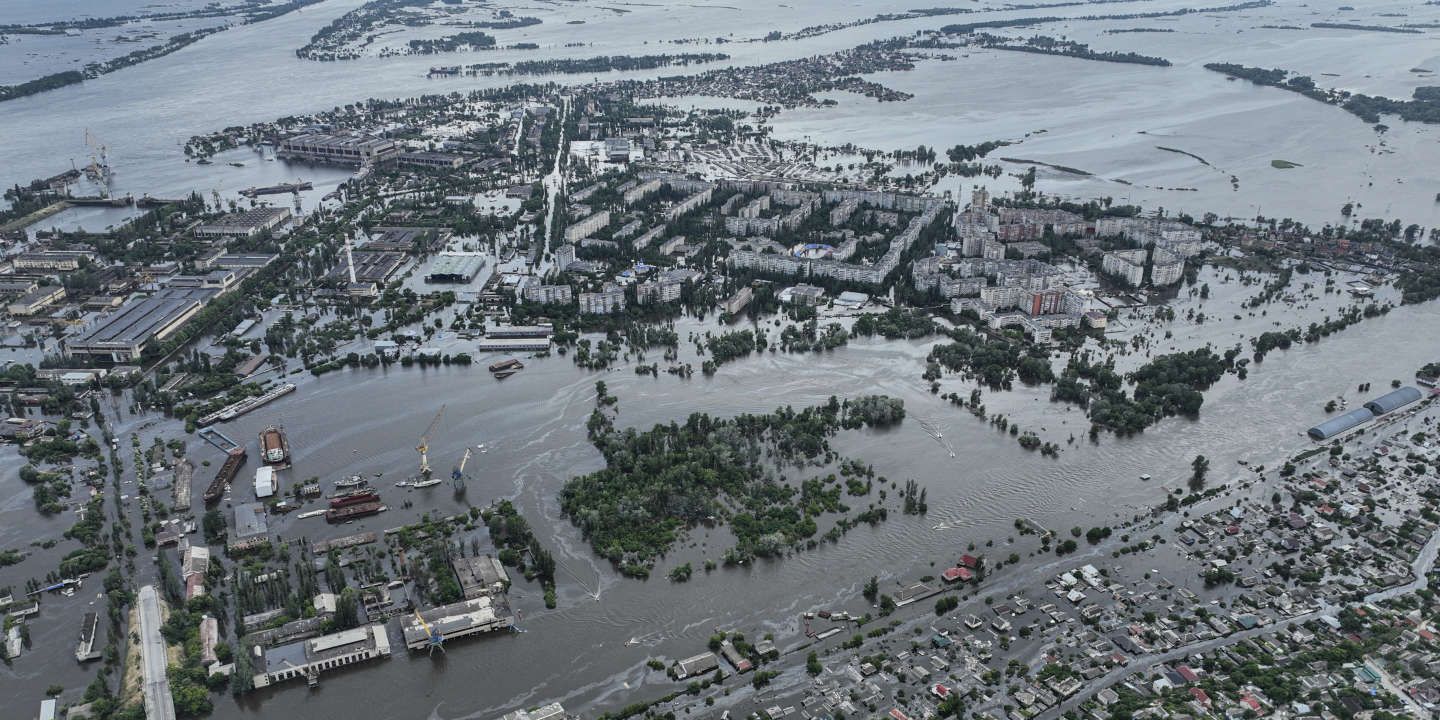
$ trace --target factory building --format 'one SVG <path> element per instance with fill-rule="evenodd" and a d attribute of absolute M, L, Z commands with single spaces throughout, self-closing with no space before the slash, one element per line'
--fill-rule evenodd
<path fill-rule="evenodd" d="M 514 620 L 502 596 L 482 596 L 420 612 L 426 623 L 441 635 L 445 641 L 511 627 Z M 411 616 L 402 618 L 401 624 L 403 636 L 407 647 L 412 650 L 425 649 L 429 644 L 429 634 L 417 619 Z"/>
<path fill-rule="evenodd" d="M 64 353 L 68 358 L 85 357 L 116 362 L 131 362 L 137 360 L 153 343 L 162 342 L 179 330 L 183 324 L 201 310 L 216 294 L 215 289 L 177 289 L 163 289 L 152 297 L 129 301 L 118 310 L 63 343 Z"/>
<path fill-rule="evenodd" d="M 426 283 L 468 283 L 474 280 L 485 265 L 485 260 L 483 255 L 476 253 L 467 254 L 447 253 L 439 256 L 425 278 Z"/>
<path fill-rule="evenodd" d="M 362 165 L 394 158 L 402 152 L 400 146 L 392 140 L 355 136 L 333 135 L 318 133 L 308 133 L 283 140 L 277 150 L 277 157 L 346 165 Z"/>
<path fill-rule="evenodd" d="M 303 677 L 313 685 L 322 672 L 390 655 L 391 651 L 389 639 L 384 625 L 376 624 L 343 631 L 310 639 L 269 648 L 254 646 L 252 664 L 263 670 L 252 677 L 256 689 Z"/>
<path fill-rule="evenodd" d="M 194 232 L 195 237 L 201 239 L 215 239 L 252 238 L 281 226 L 293 216 L 289 208 L 277 207 L 262 207 L 228 214 L 211 223 L 199 225 Z"/>

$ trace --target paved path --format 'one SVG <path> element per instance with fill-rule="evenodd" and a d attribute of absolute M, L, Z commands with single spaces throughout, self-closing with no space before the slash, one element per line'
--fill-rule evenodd
<path fill-rule="evenodd" d="M 153 585 L 141 587 L 138 594 L 141 631 L 141 644 L 144 702 L 147 720 L 175 720 L 176 716 L 167 676 L 167 657 L 165 643 L 160 631 L 162 624 L 158 596 Z"/>

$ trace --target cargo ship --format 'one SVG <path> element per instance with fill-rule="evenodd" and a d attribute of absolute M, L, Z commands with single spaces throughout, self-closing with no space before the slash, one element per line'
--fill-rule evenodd
<path fill-rule="evenodd" d="M 204 501 L 208 505 L 219 501 L 223 497 L 226 487 L 232 482 L 247 459 L 247 454 L 244 448 L 236 447 L 229 452 L 224 463 L 202 496 Z"/>
<path fill-rule="evenodd" d="M 382 511 L 384 507 L 377 499 L 357 504 L 327 510 L 325 514 L 327 522 L 334 523 L 343 523 L 351 520 L 376 514 Z"/>
<path fill-rule="evenodd" d="M 259 432 L 259 443 L 262 461 L 266 464 L 283 468 L 289 466 L 290 454 L 288 439 L 281 426 L 272 425 Z"/>
<path fill-rule="evenodd" d="M 379 502 L 379 495 L 373 491 L 366 490 L 332 498 L 329 502 L 330 508 L 337 509 L 361 504 L 369 502 Z"/>

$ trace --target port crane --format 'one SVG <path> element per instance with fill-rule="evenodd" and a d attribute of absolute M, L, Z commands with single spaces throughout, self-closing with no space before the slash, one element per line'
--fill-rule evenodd
<path fill-rule="evenodd" d="M 423 617 L 417 609 L 413 615 L 426 633 L 428 638 L 427 646 L 429 654 L 433 655 L 434 650 L 439 649 L 443 654 L 445 651 L 443 645 L 443 635 L 429 624 Z"/>
<path fill-rule="evenodd" d="M 91 152 L 89 165 L 85 167 L 85 172 L 90 176 L 92 180 L 101 184 L 103 197 L 109 197 L 111 176 L 112 172 L 108 160 L 108 150 L 105 144 L 87 128 L 85 132 L 85 143 Z"/>
<path fill-rule="evenodd" d="M 465 482 L 464 468 L 469 459 L 472 457 L 472 450 L 467 447 L 460 461 L 452 470 L 451 477 L 452 483 L 456 490 L 460 490 L 464 488 Z"/>
<path fill-rule="evenodd" d="M 428 459 L 429 439 L 438 426 L 444 414 L 446 406 L 442 405 L 421 437 L 416 449 L 420 456 L 420 475 L 423 477 L 429 477 L 432 471 Z"/>

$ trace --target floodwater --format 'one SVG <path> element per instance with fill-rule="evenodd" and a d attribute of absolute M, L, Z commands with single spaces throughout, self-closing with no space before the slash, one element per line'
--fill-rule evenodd
<path fill-rule="evenodd" d="M 854 603 L 861 581 L 875 573 L 886 583 L 933 573 L 932 562 L 949 562 L 971 542 L 1002 541 L 1018 516 L 1055 527 L 1112 522 L 1160 501 L 1163 486 L 1182 483 L 1194 454 L 1208 455 L 1216 480 L 1240 473 L 1239 459 L 1271 464 L 1305 444 L 1303 430 L 1322 418 L 1324 401 L 1368 381 L 1379 391 L 1433 359 L 1433 348 L 1414 341 L 1414 329 L 1440 323 L 1440 306 L 1403 307 L 1320 342 L 1273 353 L 1243 381 L 1229 375 L 1209 391 L 1199 420 L 1167 419 L 1136 438 L 1087 442 L 1082 412 L 1048 402 L 1048 388 L 985 393 L 986 405 L 1064 448 L 1058 461 L 1025 451 L 1011 438 L 933 396 L 919 377 L 931 342 L 862 341 L 825 355 L 766 354 L 724 366 L 713 379 L 636 376 L 629 363 L 600 374 L 577 370 L 565 356 L 530 362 L 522 373 L 498 383 L 482 367 L 339 372 L 316 379 L 296 376 L 300 391 L 221 429 L 246 443 L 267 423 L 284 422 L 296 457 L 283 482 L 375 472 L 391 512 L 343 527 L 283 516 L 273 526 L 281 536 L 322 538 L 403 525 L 427 511 L 456 511 L 448 485 L 408 492 L 389 485 L 414 470 L 414 443 L 442 403 L 449 406 L 431 445 L 436 468 L 449 468 L 467 447 L 486 446 L 471 462 L 468 503 L 513 498 L 559 561 L 560 609 L 545 611 L 536 586 L 519 582 L 513 595 L 525 632 L 454 644 L 443 660 L 408 654 L 325 676 L 316 693 L 293 685 L 236 701 L 219 695 L 214 718 L 287 717 L 487 718 L 556 699 L 588 715 L 661 694 L 674 687 L 642 664 L 649 657 L 672 659 L 697 653 L 715 627 L 775 633 L 781 648 L 798 638 L 801 611 Z M 975 142 L 1047 131 L 999 154 L 1086 169 L 1089 179 L 1042 171 L 1040 189 L 1051 194 L 1102 195 L 1197 213 L 1290 215 L 1318 223 L 1334 220 L 1345 199 L 1361 200 L 1362 211 L 1430 225 L 1436 152 L 1432 128 L 1395 122 L 1380 149 L 1375 133 L 1354 117 L 1294 95 L 1226 80 L 1199 67 L 1215 59 L 1344 74 L 1334 84 L 1397 95 L 1417 82 L 1409 67 L 1435 67 L 1427 36 L 1254 29 L 1292 13 L 1294 25 L 1329 18 L 1335 11 L 1286 7 L 1235 15 L 1198 15 L 1171 22 L 1184 33 L 1104 35 L 1080 22 L 1055 29 L 1104 49 L 1121 48 L 1171 57 L 1177 67 L 1165 69 L 988 51 L 877 78 L 917 97 L 895 105 L 843 97 L 839 108 L 786 112 L 773 122 L 781 136 L 888 148 Z M 312 178 L 321 194 L 344 174 L 267 162 L 244 150 L 209 167 L 184 163 L 179 145 L 188 135 L 361 99 L 485 87 L 505 79 L 423 80 L 429 64 L 619 53 L 696 51 L 664 40 L 701 35 L 751 37 L 831 19 L 862 18 L 904 5 L 734 2 L 744 7 L 634 6 L 629 16 L 577 4 L 585 26 L 546 22 L 501 41 L 541 40 L 541 52 L 312 63 L 292 56 L 314 30 L 360 2 L 335 0 L 269 22 L 216 35 L 173 55 L 71 88 L 0 104 L 0 180 L 7 184 L 58 172 L 85 155 L 84 128 L 107 140 L 120 192 L 166 195 Z M 583 429 L 600 378 L 619 399 L 621 425 L 646 427 L 701 411 L 721 415 L 824 402 L 831 394 L 885 393 L 905 399 L 910 418 L 897 430 L 842 433 L 834 445 L 895 481 L 914 478 L 928 488 L 930 514 L 853 530 L 838 543 L 774 562 L 704 574 L 677 586 L 662 578 L 666 569 L 686 560 L 719 557 L 728 543 L 723 531 L 696 531 L 646 582 L 620 579 L 558 513 L 554 494 L 566 478 L 601 467 Z M 73 598 L 48 598 L 32 627 L 35 649 L 0 673 L 0 707 L 29 707 L 44 684 L 63 684 L 72 703 L 90 677 L 70 659 L 78 607 L 95 601 L 92 582 Z M 1334 312 L 1339 297 L 1303 307 L 1267 306 L 1265 318 L 1228 319 L 1254 289 L 1222 284 L 1220 272 L 1205 274 L 1216 295 L 1203 308 L 1227 320 L 1172 325 L 1178 350 L 1210 342 L 1221 348 L 1268 328 L 1302 326 Z M 57 538 L 74 517 L 37 518 L 12 448 L 0 454 L 0 548 L 24 548 L 34 538 Z M 870 39 L 966 20 L 962 17 L 874 24 L 793 42 L 724 45 L 738 63 L 765 62 L 840 49 Z M 0 587 L 43 575 L 74 543 L 62 543 L 0 573 Z M 1143 12 L 1186 5 L 1159 1 L 1055 9 L 1048 14 Z M 220 453 L 190 437 L 189 452 L 198 463 L 196 495 L 219 465 Z M 174 436 L 175 426 L 127 416 L 120 422 L 123 456 L 129 434 Z M 101 228 L 115 217 L 65 214 L 50 222 Z M 680 323 L 681 334 L 720 330 L 712 321 Z M 1205 157 L 1214 169 L 1153 146 L 1175 147 Z M 968 394 L 969 384 L 946 378 L 941 391 Z M 1273 170 L 1271 159 L 1299 162 L 1301 169 Z M 577 50 L 558 47 L 572 37 L 595 45 Z M 921 428 L 921 420 L 944 433 L 943 445 Z M 1414 22 L 1440 10 L 1408 8 Z M 244 472 L 233 496 L 249 498 Z M 632 32 L 649 21 L 657 36 Z M 1356 60 L 1327 69 L 1337 56 Z"/>
<path fill-rule="evenodd" d="M 828 607 L 856 610 L 859 584 L 872 573 L 888 584 L 934 573 L 933 563 L 950 563 L 970 543 L 1003 542 L 1017 517 L 1054 527 L 1118 522 L 1162 500 L 1164 488 L 1183 484 L 1193 455 L 1208 455 L 1216 482 L 1241 477 L 1240 459 L 1270 466 L 1307 444 L 1302 430 L 1323 417 L 1322 404 L 1366 381 L 1381 389 L 1430 359 L 1429 349 L 1411 341 L 1413 328 L 1440 323 L 1440 305 L 1403 307 L 1313 345 L 1273 353 L 1243 381 L 1229 375 L 1208 392 L 1200 419 L 1168 419 L 1135 438 L 1088 442 L 1082 412 L 1049 402 L 1047 388 L 983 393 L 986 406 L 1065 448 L 1057 461 L 1023 450 L 1011 438 L 932 395 L 919 377 L 931 341 L 865 340 L 826 355 L 767 354 L 725 365 L 714 378 L 638 377 L 629 362 L 607 373 L 578 370 L 566 356 L 528 361 L 525 371 L 500 383 L 477 367 L 335 372 L 318 379 L 295 375 L 301 390 L 220 429 L 247 443 L 268 423 L 286 425 L 296 465 L 283 475 L 283 487 L 315 475 L 327 482 L 353 473 L 384 474 L 376 483 L 392 511 L 349 525 L 327 526 L 318 518 L 274 517 L 271 529 L 284 538 L 326 538 L 402 525 L 427 512 L 448 514 L 505 497 L 514 500 L 559 561 L 559 609 L 545 610 L 536 585 L 518 581 L 512 595 L 524 632 L 453 643 L 443 660 L 398 652 L 392 659 L 325 676 L 317 693 L 293 685 L 249 696 L 241 706 L 220 695 L 215 718 L 235 718 L 274 714 L 310 717 L 493 717 L 515 708 L 559 700 L 574 709 L 598 712 L 664 693 L 671 686 L 642 663 L 650 656 L 671 660 L 698 652 L 715 627 L 774 633 L 781 648 L 799 639 L 799 613 Z M 560 513 L 554 496 L 567 477 L 601 468 L 601 458 L 584 437 L 596 379 L 619 398 L 619 424 L 644 428 L 702 411 L 721 416 L 822 403 L 833 393 L 886 393 L 906 400 L 908 419 L 896 430 L 844 432 L 833 443 L 841 453 L 865 460 L 893 481 L 915 478 L 928 489 L 930 511 L 924 518 L 895 514 L 879 527 L 854 529 L 837 544 L 748 568 L 700 572 L 687 584 L 671 584 L 663 575 L 676 564 L 719 558 L 729 542 L 724 530 L 697 530 L 660 564 L 650 581 L 625 580 L 598 559 Z M 1305 324 L 1333 313 L 1344 301 L 1333 295 L 1228 319 L 1257 288 L 1224 282 L 1225 273 L 1206 272 L 1212 300 L 1182 299 L 1179 313 L 1195 306 L 1227 319 L 1196 325 L 1180 319 L 1150 334 L 1159 351 L 1234 344 L 1236 334 Z M 471 477 L 465 502 L 456 502 L 447 484 L 410 492 L 391 485 L 415 470 L 414 442 L 443 403 L 447 411 L 430 443 L 434 467 L 449 469 L 466 447 L 486 446 L 466 468 Z M 29 538 L 57 535 L 71 518 L 38 521 L 13 470 L 0 479 L 0 494 L 11 498 L 1 510 L 0 547 L 23 547 Z M 30 698 L 20 678 L 80 676 L 68 656 L 33 652 L 0 677 L 0 698 Z M 35 630 L 67 649 L 72 642 L 63 607 L 88 601 L 89 585 L 77 599 L 47 600 Z M 220 462 L 220 453 L 191 437 L 190 456 L 213 464 L 196 472 L 196 496 Z M 713 320 L 680 322 L 682 361 L 695 361 L 687 335 L 720 330 Z M 14 585 L 54 564 L 44 553 L 3 574 Z M 947 377 L 941 391 L 968 394 L 971 384 Z M 243 471 L 233 501 L 248 501 L 250 489 Z M 944 433 L 943 444 L 922 428 L 922 422 Z M 1127 355 L 1121 368 L 1143 361 Z M 149 422 L 126 417 L 131 428 Z"/>
<path fill-rule="evenodd" d="M 1160 68 L 997 51 L 960 52 L 952 62 L 923 61 L 913 73 L 883 73 L 874 78 L 917 96 L 907 103 L 883 103 L 841 94 L 838 108 L 793 111 L 773 121 L 780 136 L 833 144 L 853 142 L 885 149 L 1015 139 L 1043 129 L 1044 133 L 994 154 L 1082 169 L 1090 178 L 1042 168 L 1039 188 L 1048 193 L 1082 197 L 1106 196 L 1196 214 L 1293 217 L 1317 224 L 1340 221 L 1339 209 L 1347 200 L 1359 203 L 1358 217 L 1392 217 L 1433 226 L 1438 149 L 1433 127 L 1393 120 L 1383 138 L 1350 114 L 1284 91 L 1228 80 L 1200 66 L 1223 61 L 1308 72 L 1321 85 L 1406 98 L 1440 69 L 1429 29 L 1413 34 L 1261 27 L 1332 21 L 1392 25 L 1440 20 L 1440 7 L 1384 3 L 1345 13 L 1333 2 L 1146 20 L 1090 22 L 1065 21 L 1014 32 L 1071 36 L 1101 50 L 1127 50 L 1170 58 L 1176 66 Z M 672 44 L 724 36 L 738 40 L 829 21 L 854 20 L 910 7 L 890 2 L 626 6 L 623 14 L 602 3 L 516 11 L 542 17 L 544 24 L 496 34 L 501 43 L 536 42 L 540 50 L 380 58 L 328 63 L 301 60 L 292 54 L 316 29 L 360 4 L 360 0 L 332 0 L 267 22 L 234 28 L 168 56 L 72 87 L 0 104 L 1 183 L 23 182 L 87 162 L 86 129 L 108 145 L 118 191 L 161 196 L 216 189 L 225 194 L 258 182 L 246 173 L 227 174 L 185 163 L 179 147 L 191 134 L 327 108 L 369 97 L 390 98 L 495 86 L 511 81 L 503 77 L 424 79 L 433 64 L 626 54 L 725 51 L 738 66 L 802 57 L 952 23 L 1043 15 L 1063 17 L 1154 12 L 1195 6 L 1182 0 L 1154 0 L 1024 11 L 995 9 L 963 15 L 867 24 L 793 41 Z M 715 64 L 641 72 L 601 74 L 601 78 L 641 78 L 715 68 Z M 1175 32 L 1104 34 L 1103 29 L 1165 28 Z M 593 75 L 528 78 L 582 84 Z M 1155 146 L 1173 147 L 1205 158 L 1209 165 Z M 20 21 L 45 11 L 21 2 Z M 1299 168 L 1274 169 L 1272 159 L 1301 164 Z"/>

